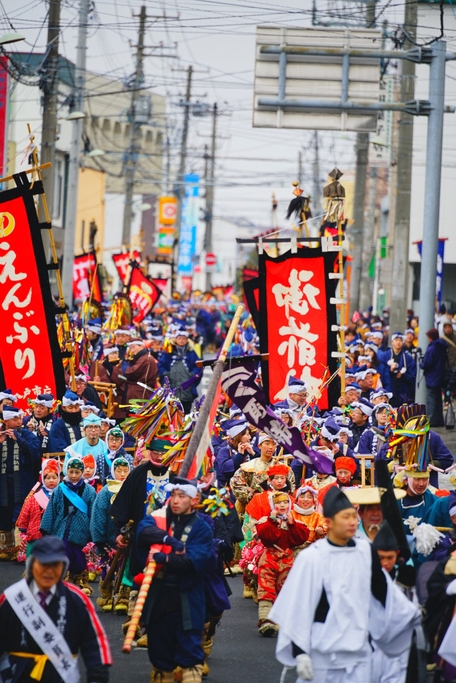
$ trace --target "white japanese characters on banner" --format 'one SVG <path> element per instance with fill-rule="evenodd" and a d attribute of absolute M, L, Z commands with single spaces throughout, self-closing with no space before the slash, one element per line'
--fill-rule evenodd
<path fill-rule="evenodd" d="M 266 297 L 268 354 L 269 352 L 268 371 L 269 397 L 271 403 L 286 399 L 289 376 L 294 376 L 307 382 L 310 397 L 316 396 L 328 363 L 328 339 L 327 298 L 325 274 L 325 261 L 322 256 L 313 258 L 291 257 L 284 260 L 265 259 L 266 276 L 265 289 Z"/>
<path fill-rule="evenodd" d="M 41 239 L 37 223 L 31 226 L 23 197 L 17 196 L 9 201 L 7 197 L 15 194 L 14 190 L 3 193 L 5 201 L 1 202 L 0 217 L 0 306 L 2 325 L 2 334 L 0 338 L 0 359 L 2 379 L 5 386 L 10 387 L 19 399 L 18 405 L 22 407 L 27 405 L 26 399 L 42 393 L 52 393 L 56 395 L 57 386 L 55 380 L 55 362 L 61 365 L 61 359 L 59 350 L 53 313 L 53 304 L 48 283 L 44 282 L 38 269 L 35 251 L 37 247 L 32 238 Z M 51 349 L 51 335 L 55 346 Z M 37 230 L 36 234 L 32 236 L 32 229 Z M 60 377 L 63 381 L 63 370 Z M 47 271 L 43 276 L 47 278 Z"/>

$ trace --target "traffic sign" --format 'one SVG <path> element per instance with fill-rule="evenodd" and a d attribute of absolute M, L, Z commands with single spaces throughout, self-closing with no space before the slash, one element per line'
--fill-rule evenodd
<path fill-rule="evenodd" d="M 216 266 L 217 262 L 217 258 L 215 254 L 210 252 L 206 254 L 205 259 L 205 263 L 207 268 L 212 268 Z"/>

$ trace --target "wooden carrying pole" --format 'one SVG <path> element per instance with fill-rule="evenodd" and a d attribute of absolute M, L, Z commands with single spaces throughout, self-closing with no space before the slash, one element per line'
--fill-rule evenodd
<path fill-rule="evenodd" d="M 130 654 L 133 643 L 141 617 L 144 606 L 156 569 L 156 563 L 152 558 L 148 563 L 135 606 L 124 642 L 122 652 L 126 654 Z"/>
<path fill-rule="evenodd" d="M 183 461 L 179 471 L 179 476 L 186 477 L 189 471 L 198 448 L 200 442 L 206 428 L 210 413 L 214 400 L 216 400 L 216 393 L 220 378 L 225 367 L 225 362 L 240 319 L 244 309 L 244 304 L 239 304 L 237 308 L 219 356 L 213 366 L 213 374 L 202 406 Z"/>

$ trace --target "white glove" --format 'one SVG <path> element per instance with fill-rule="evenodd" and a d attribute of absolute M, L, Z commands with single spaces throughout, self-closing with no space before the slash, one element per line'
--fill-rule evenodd
<path fill-rule="evenodd" d="M 446 594 L 449 595 L 456 595 L 456 579 L 454 579 L 447 585 L 446 590 Z"/>
<path fill-rule="evenodd" d="M 314 677 L 312 663 L 310 656 L 304 653 L 303 653 L 296 656 L 296 666 L 298 677 L 303 680 L 307 681 L 311 681 Z"/>

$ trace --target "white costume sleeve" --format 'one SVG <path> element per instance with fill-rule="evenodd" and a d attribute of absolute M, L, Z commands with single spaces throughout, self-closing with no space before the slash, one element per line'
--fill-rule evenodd
<path fill-rule="evenodd" d="M 438 655 L 451 665 L 456 667 L 456 617 L 453 617 L 445 635 L 438 651 Z"/>
<path fill-rule="evenodd" d="M 269 615 L 270 619 L 280 626 L 276 652 L 277 660 L 287 666 L 291 667 L 296 665 L 292 652 L 292 643 L 296 644 L 306 654 L 310 654 L 311 633 L 315 612 L 322 594 L 323 580 L 323 574 L 319 559 L 318 541 L 298 555 L 288 576 Z"/>
<path fill-rule="evenodd" d="M 419 609 L 407 598 L 387 573 L 383 569 L 387 582 L 387 594 L 385 607 L 371 595 L 371 603 L 369 623 L 369 630 L 376 647 L 380 648 L 388 657 L 397 657 L 409 648 L 414 628 L 421 624 Z"/>

